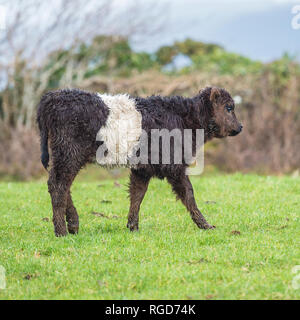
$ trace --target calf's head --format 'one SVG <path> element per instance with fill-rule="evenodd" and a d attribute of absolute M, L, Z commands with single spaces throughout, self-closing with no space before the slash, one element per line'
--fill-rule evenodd
<path fill-rule="evenodd" d="M 212 118 L 214 125 L 214 136 L 217 138 L 223 138 L 229 136 L 234 136 L 238 134 L 242 131 L 243 126 L 241 124 L 237 119 L 235 113 L 235 105 L 234 101 L 228 92 L 224 89 L 217 88 L 213 87 L 210 94 L 210 100 L 212 107 Z"/>

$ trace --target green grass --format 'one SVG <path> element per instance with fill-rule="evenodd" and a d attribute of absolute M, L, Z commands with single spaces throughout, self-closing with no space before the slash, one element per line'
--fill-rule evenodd
<path fill-rule="evenodd" d="M 24 183 L 0 183 L 0 264 L 6 268 L 7 288 L 0 291 L 0 299 L 284 299 L 300 299 L 300 291 L 292 288 L 293 267 L 300 264 L 299 240 L 300 178 L 278 177 L 266 177 L 236 174 L 237 175 L 200 177 L 192 179 L 198 204 L 208 221 L 218 227 L 214 230 L 204 231 L 197 228 L 180 202 L 176 201 L 166 182 L 153 180 L 142 205 L 140 219 L 140 232 L 130 233 L 126 228 L 128 205 L 126 188 L 127 179 L 120 180 L 121 187 L 116 187 L 113 180 L 85 183 L 76 181 L 73 187 L 73 199 L 80 216 L 80 232 L 77 236 L 69 235 L 64 238 L 56 238 L 53 232 L 50 200 L 45 183 L 40 182 Z M 92 215 L 92 211 L 104 213 L 108 218 Z M 104 203 L 102 199 L 112 201 Z"/>

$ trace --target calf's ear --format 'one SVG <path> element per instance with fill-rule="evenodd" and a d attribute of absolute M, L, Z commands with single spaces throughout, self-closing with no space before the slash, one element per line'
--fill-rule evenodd
<path fill-rule="evenodd" d="M 211 88 L 210 101 L 213 102 L 211 103 L 216 102 L 220 95 L 220 92 L 218 88 L 217 87 L 213 87 Z"/>

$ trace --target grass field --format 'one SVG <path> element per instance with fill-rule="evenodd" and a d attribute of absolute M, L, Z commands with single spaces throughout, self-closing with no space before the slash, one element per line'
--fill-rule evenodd
<path fill-rule="evenodd" d="M 218 175 L 192 179 L 198 204 L 208 221 L 218 227 L 214 230 L 204 231 L 197 228 L 180 202 L 176 201 L 167 183 L 153 180 L 141 208 L 140 232 L 130 233 L 126 228 L 128 204 L 126 189 L 127 179 L 119 179 L 120 187 L 111 180 L 85 183 L 75 182 L 73 188 L 73 198 L 80 217 L 80 233 L 76 236 L 70 235 L 64 238 L 55 238 L 53 231 L 50 201 L 45 182 L 22 183 L 0 183 L 0 263 L 6 270 L 6 289 L 0 291 L 0 299 L 191 299 L 300 299 L 300 289 L 293 289 L 292 281 L 295 276 L 292 271 L 293 267 L 300 264 L 299 236 L 300 178 L 280 177 L 268 177 L 236 174 L 226 176 Z"/>

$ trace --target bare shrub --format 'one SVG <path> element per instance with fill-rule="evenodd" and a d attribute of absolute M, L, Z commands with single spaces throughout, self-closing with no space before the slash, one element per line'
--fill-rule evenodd
<path fill-rule="evenodd" d="M 224 87 L 234 95 L 240 95 L 243 102 L 237 106 L 237 113 L 244 126 L 243 133 L 232 140 L 214 140 L 206 146 L 206 164 L 213 164 L 224 170 L 233 171 L 271 173 L 289 173 L 299 168 L 300 160 L 300 114 L 299 109 L 300 93 L 299 86 L 300 82 L 295 75 L 289 81 L 279 96 L 275 94 L 268 74 L 261 77 L 255 77 L 247 76 L 236 78 L 228 76 L 214 76 L 207 74 L 195 74 L 172 77 L 156 72 L 148 72 L 129 78 L 114 78 L 94 77 L 81 82 L 80 87 L 87 90 L 116 93 L 127 92 L 133 95 L 147 96 L 152 94 L 171 95 L 182 95 L 191 96 L 204 86 L 212 85 Z M 17 128 L 13 134 L 10 130 L 10 138 L 0 144 L 0 172 L 6 172 L 12 175 L 19 175 L 23 180 L 40 174 L 41 168 L 39 158 L 39 150 L 37 132 L 33 129 Z"/>
<path fill-rule="evenodd" d="M 39 138 L 36 130 L 32 128 L 28 129 L 22 126 L 13 130 L 8 130 L 5 140 L 1 139 L 0 150 L 0 176 L 9 176 L 19 180 L 27 180 L 33 177 L 37 177 L 44 173 L 44 170 L 41 165 L 40 161 L 39 142 Z"/>

